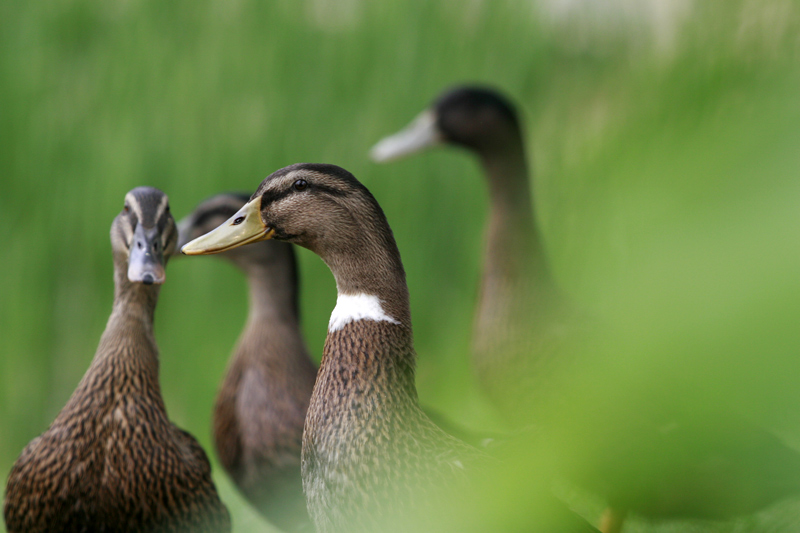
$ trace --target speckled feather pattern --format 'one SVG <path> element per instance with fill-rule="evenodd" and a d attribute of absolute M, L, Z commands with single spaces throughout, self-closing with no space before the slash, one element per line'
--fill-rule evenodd
<path fill-rule="evenodd" d="M 283 168 L 264 179 L 250 200 L 259 200 L 260 224 L 273 238 L 298 244 L 319 255 L 333 273 L 340 299 L 348 303 L 336 312 L 328 336 L 305 422 L 302 449 L 302 477 L 310 514 L 318 532 L 348 531 L 417 531 L 447 524 L 465 501 L 477 495 L 467 474 L 486 460 L 482 453 L 440 430 L 420 409 L 414 382 L 416 356 L 413 345 L 408 289 L 399 250 L 382 209 L 368 190 L 347 171 L 333 165 L 302 163 Z M 588 530 L 584 521 L 579 530 Z"/>
<path fill-rule="evenodd" d="M 9 532 L 80 531 L 196 531 L 217 532 L 230 530 L 229 514 L 220 501 L 211 480 L 210 465 L 204 452 L 193 437 L 168 421 L 157 378 L 157 353 L 154 340 L 136 321 L 123 321 L 105 332 L 94 361 L 68 403 L 47 431 L 28 445 L 13 467 L 9 477 L 4 513 Z"/>
<path fill-rule="evenodd" d="M 147 250 L 148 261 L 157 261 L 161 270 L 175 247 L 177 233 L 164 192 L 141 186 L 126 194 L 124 210 L 115 218 L 111 231 L 114 266 L 115 295 L 112 312 L 91 365 L 67 403 L 50 427 L 25 448 L 10 471 L 4 505 L 4 516 L 9 533 L 68 532 L 170 532 L 187 531 L 223 533 L 230 531 L 230 518 L 213 485 L 210 465 L 204 451 L 192 436 L 169 422 L 159 386 L 159 355 L 153 331 L 153 319 L 160 286 L 129 281 L 129 260 L 134 261 L 130 249 Z M 157 273 L 156 267 L 138 263 L 142 255 L 137 253 L 137 266 Z"/>
<path fill-rule="evenodd" d="M 303 479 L 310 512 L 319 531 L 371 531 L 393 517 L 421 510 L 424 504 L 433 505 L 440 491 L 466 481 L 465 467 L 482 456 L 479 452 L 448 435 L 432 423 L 419 408 L 414 383 L 414 353 L 409 328 L 391 323 L 363 320 L 350 323 L 327 336 L 322 364 L 310 406 L 303 439 Z"/>

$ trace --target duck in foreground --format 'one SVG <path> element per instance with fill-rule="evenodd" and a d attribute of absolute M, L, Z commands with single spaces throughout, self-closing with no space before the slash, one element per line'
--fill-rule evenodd
<path fill-rule="evenodd" d="M 209 460 L 195 438 L 170 423 L 160 391 L 158 351 L 153 331 L 153 319 L 160 287 L 165 279 L 165 264 L 176 245 L 178 236 L 165 193 L 153 188 L 139 187 L 126 194 L 124 208 L 111 225 L 111 238 L 114 261 L 115 296 L 111 315 L 92 363 L 77 388 L 48 430 L 31 442 L 16 461 L 9 476 L 3 513 L 9 532 L 144 531 L 183 531 L 230 532 L 230 518 L 212 483 Z"/>
<path fill-rule="evenodd" d="M 384 213 L 370 192 L 348 172 L 334 165 L 296 164 L 277 171 L 264 180 L 247 204 L 220 227 L 181 248 L 188 255 L 223 252 L 243 245 L 273 238 L 304 246 L 319 255 L 330 268 L 336 280 L 338 299 L 330 320 L 322 361 L 311 399 L 303 433 L 302 476 L 310 514 L 319 532 L 376 530 L 397 524 L 394 520 L 420 514 L 436 505 L 440 491 L 467 486 L 467 471 L 485 458 L 477 451 L 445 433 L 427 418 L 419 407 L 415 385 L 415 361 L 407 285 L 399 252 Z M 585 522 L 571 515 L 575 527 L 564 531 L 593 531 Z"/>
<path fill-rule="evenodd" d="M 483 390 L 507 415 L 518 414 L 528 423 L 530 404 L 550 392 L 548 376 L 559 363 L 565 332 L 575 328 L 569 306 L 553 279 L 531 197 L 531 187 L 523 135 L 518 112 L 510 100 L 494 89 L 476 86 L 460 86 L 445 92 L 403 130 L 380 141 L 371 151 L 371 157 L 378 162 L 390 161 L 434 146 L 451 145 L 463 148 L 475 154 L 483 167 L 489 194 L 489 219 L 486 227 L 484 256 L 478 304 L 475 311 L 472 343 L 473 367 Z"/>
<path fill-rule="evenodd" d="M 247 278 L 250 300 L 247 322 L 232 356 L 218 394 L 212 418 L 214 444 L 222 465 L 251 504 L 266 518 L 284 531 L 310 530 L 311 526 L 301 482 L 300 461 L 303 426 L 317 371 L 309 355 L 300 333 L 298 294 L 298 274 L 294 249 L 291 244 L 279 242 L 261 242 L 250 246 L 232 249 L 219 255 L 241 269 Z M 181 246 L 221 225 L 247 203 L 250 195 L 223 193 L 204 201 L 178 224 Z"/>

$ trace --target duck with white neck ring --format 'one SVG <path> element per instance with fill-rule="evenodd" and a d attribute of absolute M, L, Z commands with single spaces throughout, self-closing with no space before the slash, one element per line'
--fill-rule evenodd
<path fill-rule="evenodd" d="M 439 429 L 420 409 L 415 386 L 415 361 L 407 285 L 399 251 L 383 211 L 369 191 L 348 172 L 334 165 L 296 164 L 277 171 L 263 181 L 249 202 L 223 225 L 184 246 L 182 252 L 189 255 L 221 252 L 249 243 L 273 238 L 304 246 L 320 256 L 335 276 L 339 298 L 331 319 L 320 368 L 309 407 L 303 435 L 302 476 L 310 514 L 319 532 L 374 530 L 396 515 L 418 513 L 402 510 L 409 499 L 434 501 L 428 496 L 439 488 L 462 483 L 474 462 L 482 460 L 482 454 Z M 593 531 L 582 521 L 575 517 L 575 531 Z"/>

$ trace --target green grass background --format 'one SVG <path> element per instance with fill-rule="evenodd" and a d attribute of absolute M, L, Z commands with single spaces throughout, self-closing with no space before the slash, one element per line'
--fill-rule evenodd
<path fill-rule="evenodd" d="M 458 150 L 440 150 L 382 167 L 369 162 L 366 151 L 381 137 L 403 126 L 447 86 L 468 80 L 499 85 L 519 103 L 526 123 L 535 177 L 534 199 L 556 276 L 569 295 L 609 326 L 601 348 L 589 349 L 565 392 L 571 398 L 568 424 L 621 412 L 661 399 L 691 405 L 731 405 L 800 448 L 800 8 L 792 0 L 729 0 L 725 2 L 574 2 L 572 12 L 544 7 L 557 1 L 303 0 L 197 0 L 190 2 L 63 0 L 45 3 L 10 0 L 0 3 L 0 473 L 3 480 L 20 450 L 52 421 L 88 367 L 109 312 L 113 293 L 108 230 L 129 188 L 149 184 L 169 193 L 173 214 L 183 216 L 201 200 L 221 190 L 253 190 L 268 173 L 294 162 L 330 162 L 349 169 L 373 191 L 391 222 L 407 269 L 419 362 L 418 385 L 422 401 L 473 427 L 495 427 L 494 415 L 476 392 L 467 363 L 469 330 L 480 265 L 481 235 L 487 207 L 483 180 L 474 160 Z M 210 257 L 171 263 L 157 313 L 163 394 L 172 419 L 195 435 L 210 453 L 209 416 L 216 388 L 246 313 L 245 282 L 231 266 Z M 301 250 L 304 332 L 318 358 L 336 293 L 332 278 L 318 257 Z M 797 505 L 790 502 L 754 517 L 725 524 L 656 525 L 632 520 L 630 531 L 791 531 Z M 243 502 L 215 464 L 215 476 L 240 532 L 266 528 Z M 584 512 L 594 521 L 598 507 L 587 504 Z M 678 14 L 653 22 L 654 13 Z"/>

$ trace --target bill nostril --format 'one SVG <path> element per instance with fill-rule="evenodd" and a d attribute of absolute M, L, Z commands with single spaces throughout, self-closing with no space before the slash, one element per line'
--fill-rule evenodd
<path fill-rule="evenodd" d="M 143 249 L 141 248 L 143 247 L 141 241 L 137 241 L 137 246 L 139 249 Z"/>

